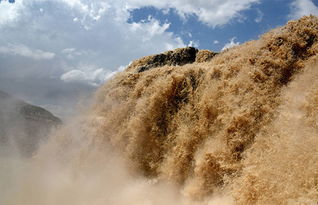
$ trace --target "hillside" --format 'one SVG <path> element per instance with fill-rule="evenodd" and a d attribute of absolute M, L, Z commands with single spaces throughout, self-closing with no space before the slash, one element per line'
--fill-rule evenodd
<path fill-rule="evenodd" d="M 48 111 L 40 107 L 29 104 L 21 100 L 11 96 L 3 91 L 0 91 L 0 145 L 3 152 L 17 152 L 24 156 L 30 156 L 36 151 L 38 146 L 40 142 L 46 139 L 51 129 L 56 127 L 61 124 L 61 120 Z"/>

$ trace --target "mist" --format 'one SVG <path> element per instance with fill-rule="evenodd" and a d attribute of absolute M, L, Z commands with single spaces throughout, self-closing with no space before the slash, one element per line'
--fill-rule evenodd
<path fill-rule="evenodd" d="M 227 196 L 219 195 L 211 199 L 207 199 L 203 202 L 193 201 L 190 198 L 184 197 L 177 186 L 167 181 L 162 181 L 146 178 L 138 173 L 132 171 L 128 161 L 123 159 L 118 152 L 106 144 L 101 144 L 93 140 L 94 134 L 78 126 L 84 122 L 79 118 L 68 123 L 61 130 L 57 131 L 50 137 L 48 141 L 41 143 L 41 147 L 33 157 L 28 157 L 12 154 L 17 151 L 12 148 L 10 157 L 2 155 L 0 159 L 0 177 L 2 182 L 0 188 L 2 195 L 0 200 L 1 204 L 13 205 L 20 204 L 32 205 L 69 204 L 94 204 L 98 205 L 105 204 L 151 204 L 155 205 L 168 204 L 219 204 L 220 200 L 224 204 L 232 204 L 232 200 Z"/>

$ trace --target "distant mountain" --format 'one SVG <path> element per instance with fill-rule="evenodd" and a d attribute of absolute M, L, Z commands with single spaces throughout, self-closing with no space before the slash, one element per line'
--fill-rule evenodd
<path fill-rule="evenodd" d="M 2 91 L 0 91 L 0 155 L 8 154 L 12 152 L 21 154 L 23 156 L 29 156 L 33 154 L 37 149 L 40 142 L 46 140 L 50 131 L 58 126 L 62 123 L 60 119 L 48 111 L 40 107 L 29 104 Z"/>

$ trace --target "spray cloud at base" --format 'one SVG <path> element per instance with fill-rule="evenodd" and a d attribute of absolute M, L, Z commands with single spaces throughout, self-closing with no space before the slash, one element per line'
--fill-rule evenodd
<path fill-rule="evenodd" d="M 9 180 L 9 188 L 1 187 L 6 193 L 4 199 L 7 204 L 97 204 L 264 204 L 312 204 L 318 201 L 317 127 L 318 113 L 317 107 L 318 101 L 318 17 L 311 16 L 290 22 L 284 27 L 275 29 L 264 35 L 258 40 L 249 42 L 222 52 L 218 54 L 189 48 L 176 50 L 153 56 L 145 57 L 134 62 L 123 72 L 118 74 L 99 89 L 91 108 L 53 134 L 48 142 L 42 145 L 34 157 L 22 162 L 12 161 L 5 168 L 21 166 L 21 170 L 14 173 L 2 172 Z"/>

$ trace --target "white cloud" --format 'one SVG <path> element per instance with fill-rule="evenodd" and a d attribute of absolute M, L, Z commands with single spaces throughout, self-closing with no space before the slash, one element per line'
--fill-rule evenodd
<path fill-rule="evenodd" d="M 67 58 L 72 59 L 77 56 L 80 56 L 86 53 L 85 51 L 80 51 L 74 48 L 66 48 L 61 51 Z"/>
<path fill-rule="evenodd" d="M 82 82 L 80 81 L 86 81 L 88 77 L 87 78 L 87 74 L 82 71 L 78 70 L 72 70 L 66 73 L 61 76 L 61 80 L 68 82 L 78 81 Z"/>
<path fill-rule="evenodd" d="M 310 15 L 310 14 L 318 16 L 318 7 L 312 2 L 314 1 L 308 0 L 294 0 L 291 5 L 291 12 L 289 16 L 290 18 L 295 19 L 299 18 L 305 15 Z"/>
<path fill-rule="evenodd" d="M 199 45 L 199 41 L 195 41 L 191 40 L 191 42 L 190 40 L 187 46 L 191 47 L 195 47 L 198 48 L 200 44 Z"/>
<path fill-rule="evenodd" d="M 47 52 L 39 49 L 32 49 L 26 46 L 21 44 L 17 45 L 11 44 L 12 45 L 4 46 L 0 46 L 0 54 L 12 55 L 21 56 L 34 59 L 35 60 L 46 60 L 53 59 L 55 56 L 55 54 L 51 52 Z"/>
<path fill-rule="evenodd" d="M 159 21 L 149 16 L 148 19 L 148 21 L 144 22 L 137 23 L 135 22 L 131 23 L 129 27 L 126 28 L 137 34 L 138 33 L 140 33 L 142 36 L 142 40 L 143 42 L 148 41 L 156 36 L 159 36 L 165 33 L 169 27 L 170 25 L 169 23 L 165 23 L 161 25 Z"/>
<path fill-rule="evenodd" d="M 230 39 L 230 42 L 226 43 L 222 49 L 220 50 L 223 51 L 230 48 L 234 47 L 240 44 L 239 42 L 235 42 L 236 37 L 234 37 Z"/>
<path fill-rule="evenodd" d="M 20 11 L 23 7 L 23 5 L 21 1 L 18 1 L 14 4 L 10 3 L 7 1 L 1 1 L 0 10 L 0 27 L 5 24 L 9 23 L 13 23 L 19 16 Z"/>
<path fill-rule="evenodd" d="M 260 23 L 263 19 L 264 14 L 260 9 L 256 9 L 257 13 L 257 17 L 253 20 L 257 23 Z"/>
<path fill-rule="evenodd" d="M 219 44 L 219 41 L 218 40 L 214 40 L 213 43 L 214 44 Z"/>
<path fill-rule="evenodd" d="M 71 0 L 58 0 L 69 6 L 73 11 L 76 11 L 81 15 L 74 18 L 73 19 L 74 22 L 79 22 L 83 25 L 85 29 L 89 29 L 93 26 L 95 22 L 100 20 L 105 13 L 105 12 L 109 12 L 107 11 L 113 7 L 106 2 L 104 1 L 95 1 L 97 2 L 91 1 Z"/>
<path fill-rule="evenodd" d="M 132 9 L 147 6 L 152 6 L 161 9 L 167 9 L 171 8 L 175 9 L 180 16 L 185 19 L 190 15 L 196 15 L 200 21 L 212 27 L 223 25 L 227 23 L 231 20 L 237 18 L 241 18 L 240 12 L 250 8 L 254 4 L 260 2 L 260 0 L 242 0 L 238 1 L 228 0 L 205 0 L 195 1 L 173 0 L 175 1 L 167 0 L 146 0 L 148 1 L 140 0 L 128 0 L 126 1 L 128 8 Z"/>
<path fill-rule="evenodd" d="M 104 69 L 100 68 L 101 69 L 97 69 L 90 72 L 87 71 L 85 72 L 81 70 L 74 69 L 74 70 L 69 71 L 61 76 L 61 80 L 68 83 L 69 82 L 74 82 L 86 84 L 94 86 L 98 86 L 105 81 L 105 79 L 109 78 L 111 75 L 111 73 L 107 73 Z"/>
<path fill-rule="evenodd" d="M 66 104 L 76 103 L 76 96 L 74 99 L 74 90 L 78 92 L 95 90 L 92 88 L 101 84 L 115 73 L 120 65 L 125 65 L 136 58 L 165 51 L 165 50 L 185 46 L 183 40 L 172 32 L 168 32 L 169 22 L 162 23 L 153 17 L 144 22 L 132 23 L 127 22 L 131 15 L 126 2 L 115 0 L 103 0 L 99 1 L 89 0 L 20 0 L 13 4 L 0 3 L 0 89 L 10 88 L 9 92 L 32 93 L 27 95 L 29 102 L 37 98 L 36 104 L 47 104 L 58 105 L 62 101 L 70 101 Z M 15 80 L 20 83 L 11 83 Z M 43 84 L 47 86 L 38 86 Z"/>
<path fill-rule="evenodd" d="M 174 9 L 180 17 L 185 19 L 189 16 L 194 15 L 198 17 L 199 21 L 213 27 L 223 25 L 236 18 L 241 19 L 242 17 L 241 12 L 250 8 L 253 4 L 257 4 L 261 0 L 242 0 L 238 1 L 226 0 L 209 0 L 191 1 L 177 0 L 173 1 L 167 0 L 150 0 L 146 1 L 142 0 L 126 0 L 125 2 L 112 0 L 105 1 L 105 0 L 98 1 L 86 0 L 56 0 L 55 3 L 62 3 L 68 6 L 71 10 L 70 14 L 75 14 L 76 12 L 78 16 L 74 16 L 74 21 L 82 23 L 85 29 L 89 29 L 93 26 L 94 22 L 99 21 L 107 13 L 112 14 L 115 21 L 122 21 L 129 18 L 129 10 L 131 10 L 143 7 L 150 6 L 160 9 L 166 14 Z M 29 5 L 35 2 L 44 2 L 49 0 L 21 0 L 16 2 L 14 6 L 8 3 L 3 3 L 0 8 L 0 25 L 3 23 L 14 20 L 20 16 L 22 10 Z"/>
<path fill-rule="evenodd" d="M 123 70 L 124 68 L 125 67 L 121 66 L 116 70 L 114 71 L 110 71 L 106 69 L 102 68 L 94 68 L 94 66 L 85 66 L 83 67 L 78 69 L 74 69 L 67 72 L 62 75 L 61 75 L 60 79 L 65 82 L 68 83 L 73 82 L 91 85 L 94 86 L 99 86 L 109 79 L 118 72 Z"/>
<path fill-rule="evenodd" d="M 34 59 L 47 58 L 53 58 L 56 52 L 54 68 L 57 76 L 71 67 L 76 67 L 80 64 L 95 64 L 96 67 L 106 67 L 112 70 L 123 64 L 126 64 L 132 60 L 143 56 L 164 51 L 168 48 L 171 49 L 185 46 L 182 39 L 171 32 L 167 31 L 170 25 L 169 22 L 161 23 L 156 19 L 149 17 L 148 21 L 136 23 L 127 23 L 130 15 L 126 2 L 111 0 L 107 1 L 79 0 L 58 0 L 54 1 L 46 0 L 20 0 L 19 3 L 11 4 L 3 4 L 9 6 L 9 10 L 16 11 L 17 15 L 13 15 L 14 18 L 7 15 L 0 19 L 2 22 L 0 32 L 1 37 L 0 42 L 2 53 L 33 57 Z M 39 49 L 31 49 L 22 45 L 30 45 Z M 1 2 L 0 11 L 4 8 Z M 16 61 L 22 61 L 22 59 L 13 59 Z M 48 68 L 54 66 L 51 63 Z M 10 44 L 15 46 L 5 46 Z M 53 52 L 43 52 L 49 50 Z"/>

